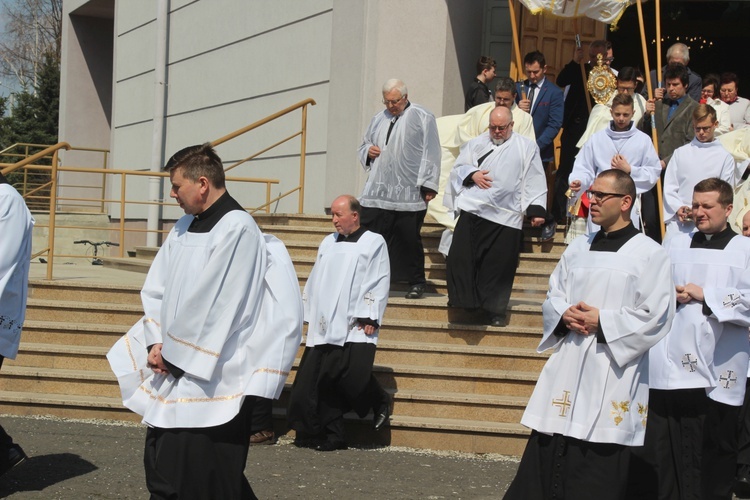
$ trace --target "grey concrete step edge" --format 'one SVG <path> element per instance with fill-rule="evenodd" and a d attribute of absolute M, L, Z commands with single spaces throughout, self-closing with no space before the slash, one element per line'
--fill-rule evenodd
<path fill-rule="evenodd" d="M 7 403 L 25 404 L 46 405 L 71 406 L 98 409 L 111 409 L 128 411 L 122 404 L 121 398 L 117 397 L 74 395 L 4 391 L 0 391 L 0 402 Z"/>
<path fill-rule="evenodd" d="M 397 428 L 417 428 L 427 430 L 435 430 L 459 432 L 481 433 L 494 434 L 508 434 L 523 437 L 530 434 L 530 430 L 519 423 L 510 423 L 479 421 L 472 421 L 460 419 L 430 418 L 432 417 L 416 417 L 397 415 L 391 416 L 390 426 Z"/>
<path fill-rule="evenodd" d="M 69 379 L 73 381 L 77 381 L 116 382 L 116 376 L 110 371 L 77 370 L 54 368 L 42 368 L 34 367 L 12 366 L 7 367 L 3 367 L 0 377 L 33 377 L 40 378 Z"/>
<path fill-rule="evenodd" d="M 543 332 L 540 327 L 517 325 L 510 325 L 503 327 L 493 327 L 488 325 L 470 324 L 458 324 L 441 321 L 426 320 L 390 319 L 386 317 L 383 325 L 384 329 L 407 328 L 430 330 L 454 330 L 475 331 L 478 333 L 497 332 L 498 334 L 507 333 L 519 333 L 537 336 L 541 337 Z"/>
<path fill-rule="evenodd" d="M 535 349 L 486 346 L 466 346 L 451 344 L 419 342 L 414 342 L 380 339 L 378 343 L 378 350 L 391 350 L 417 352 L 433 352 L 442 353 L 479 355 L 499 357 L 517 357 L 539 359 L 547 359 L 550 354 L 542 353 L 538 353 Z"/>

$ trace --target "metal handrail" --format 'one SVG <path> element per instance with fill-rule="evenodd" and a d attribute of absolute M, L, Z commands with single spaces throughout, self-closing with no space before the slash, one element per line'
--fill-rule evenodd
<path fill-rule="evenodd" d="M 162 201 L 127 201 L 126 196 L 127 176 L 146 177 L 168 177 L 170 173 L 146 171 L 113 169 L 106 169 L 109 151 L 105 149 L 73 147 L 66 142 L 60 142 L 32 155 L 28 154 L 30 148 L 45 146 L 41 145 L 19 143 L 0 151 L 0 155 L 21 157 L 22 153 L 8 153 L 14 148 L 25 147 L 25 158 L 14 164 L 1 169 L 4 175 L 23 169 L 24 177 L 21 191 L 26 199 L 44 200 L 49 199 L 49 215 L 47 248 L 35 253 L 35 257 L 47 253 L 47 266 L 46 279 L 52 279 L 55 256 L 62 257 L 86 257 L 60 254 L 55 254 L 55 229 L 93 229 L 93 227 L 69 226 L 57 226 L 56 221 L 56 213 L 59 202 L 85 202 L 81 205 L 68 203 L 69 206 L 89 206 L 93 203 L 100 203 L 101 213 L 106 213 L 106 204 L 119 204 L 119 239 L 122 244 L 125 239 L 125 232 L 148 232 L 148 229 L 125 228 L 125 205 L 168 205 Z M 299 185 L 272 199 L 271 194 L 271 187 L 280 183 L 279 179 L 232 177 L 226 177 L 226 181 L 248 182 L 265 184 L 266 202 L 262 205 L 248 210 L 252 212 L 260 210 L 270 213 L 270 206 L 279 200 L 296 192 L 299 193 L 298 209 L 301 214 L 304 210 L 304 192 L 307 128 L 307 106 L 317 104 L 313 99 L 306 99 L 213 141 L 211 146 L 217 146 L 251 131 L 298 109 L 302 111 L 300 130 L 268 147 L 224 169 L 228 171 L 251 160 L 270 150 L 295 138 L 300 136 L 300 166 Z M 60 184 L 58 177 L 61 172 L 82 173 L 101 176 L 101 196 L 97 198 L 65 197 L 59 196 L 58 189 L 63 186 L 74 187 L 98 188 L 98 186 L 73 186 Z M 58 153 L 62 149 L 105 153 L 102 168 L 90 168 L 59 165 Z M 119 199 L 115 196 L 110 199 L 106 195 L 106 182 L 110 175 L 120 177 L 120 188 Z M 29 171 L 49 172 L 49 180 L 45 179 L 30 183 L 27 178 Z M 49 158 L 52 165 L 39 165 L 34 163 L 42 158 Z M 123 244 L 119 249 L 120 258 L 124 255 L 125 248 Z M 165 230 L 155 230 L 164 234 Z"/>

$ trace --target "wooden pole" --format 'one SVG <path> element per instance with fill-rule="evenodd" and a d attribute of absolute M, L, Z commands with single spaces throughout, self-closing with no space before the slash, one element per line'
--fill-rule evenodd
<path fill-rule="evenodd" d="M 642 9 L 642 0 L 637 0 L 637 7 L 640 29 L 642 47 L 644 62 L 644 71 L 649 100 L 653 98 L 653 91 L 651 83 L 650 71 L 648 61 L 647 43 L 645 33 L 645 28 Z M 661 177 L 657 181 L 657 195 L 656 206 L 662 240 L 663 241 L 665 234 L 665 229 L 663 221 L 662 198 L 662 194 Z M 658 155 L 658 143 L 657 132 L 655 126 L 655 116 L 652 115 L 652 138 L 654 146 Z M 661 66 L 658 66 L 657 72 L 661 73 Z M 657 28 L 657 33 L 661 31 Z M 657 34 L 657 43 L 659 39 Z"/>
<path fill-rule="evenodd" d="M 590 96 L 587 85 L 587 81 L 588 81 L 585 68 L 585 63 L 583 58 L 580 63 L 580 68 L 581 72 L 584 91 L 585 95 L 585 99 L 587 106 L 589 114 L 591 113 L 592 109 L 591 101 Z M 575 34 L 578 35 L 579 33 L 578 27 L 577 18 L 573 18 L 572 21 Z M 586 54 L 584 51 L 584 59 Z"/>
<path fill-rule="evenodd" d="M 657 75 L 657 85 L 662 86 L 662 56 L 661 41 L 660 18 L 660 0 L 655 0 L 655 12 L 656 34 L 656 55 L 657 65 L 656 69 Z"/>
<path fill-rule="evenodd" d="M 515 8 L 513 0 L 508 0 L 512 31 L 514 52 L 516 59 L 516 79 L 520 81 L 523 74 L 521 70 L 522 66 L 522 61 L 521 56 L 518 30 L 516 14 Z M 526 98 L 524 91 L 522 98 Z M 512 78 L 514 75 L 510 74 Z M 512 74 L 512 67 L 511 72 Z"/>

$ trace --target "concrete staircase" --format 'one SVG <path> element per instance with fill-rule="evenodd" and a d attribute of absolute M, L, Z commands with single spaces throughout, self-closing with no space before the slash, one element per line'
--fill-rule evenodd
<path fill-rule="evenodd" d="M 518 423 L 546 357 L 535 352 L 541 333 L 541 307 L 550 274 L 563 250 L 562 235 L 546 245 L 535 243 L 534 230 L 528 229 L 511 301 L 508 326 L 499 328 L 469 323 L 463 312 L 448 311 L 447 305 L 444 258 L 436 251 L 442 226 L 427 222 L 423 230 L 430 293 L 422 300 L 403 299 L 404 286 L 394 285 L 380 335 L 375 370 L 377 378 L 394 396 L 394 413 L 389 430 L 374 435 L 368 422 L 351 417 L 348 431 L 352 442 L 385 444 L 423 448 L 521 455 L 528 432 Z M 21 348 L 16 361 L 6 361 L 0 374 L 0 412 L 19 414 L 48 414 L 79 418 L 96 418 L 138 421 L 138 417 L 122 407 L 118 387 L 104 356 L 111 345 L 141 316 L 139 287 L 89 283 L 32 281 Z M 320 240 L 332 231 L 329 218 L 306 215 L 263 215 L 255 217 L 263 231 L 276 235 L 288 246 L 302 286 L 309 275 Z M 144 272 L 153 256 L 151 249 L 138 248 L 134 259 L 107 259 L 104 265 Z M 294 371 L 275 410 L 278 430 L 285 430 L 284 409 Z"/>

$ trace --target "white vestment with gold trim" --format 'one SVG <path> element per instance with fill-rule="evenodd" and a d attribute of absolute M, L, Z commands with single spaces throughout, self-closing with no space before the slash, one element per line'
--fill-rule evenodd
<path fill-rule="evenodd" d="M 251 216 L 243 211 L 236 210 L 225 214 L 209 233 L 194 233 L 186 231 L 194 218 L 188 215 L 178 221 L 156 256 L 141 292 L 145 315 L 111 350 L 108 357 L 120 384 L 125 405 L 143 416 L 144 424 L 163 428 L 195 428 L 216 426 L 227 422 L 237 415 L 245 395 L 277 398 L 285 381 L 301 337 L 301 300 L 291 261 L 282 244 L 274 238 L 264 238 Z M 161 342 L 163 358 L 186 372 L 179 380 L 170 374 L 155 374 L 145 365 L 146 347 Z"/>
<path fill-rule="evenodd" d="M 666 334 L 671 323 L 675 307 L 675 295 L 668 255 L 657 243 L 642 234 L 635 235 L 616 252 L 590 251 L 593 235 L 577 237 L 566 250 L 551 277 L 547 298 L 543 305 L 544 333 L 538 352 L 555 349 L 544 367 L 523 417 L 521 423 L 542 433 L 551 434 L 556 433 L 586 441 L 634 446 L 643 445 L 648 407 L 648 350 Z M 599 320 L 606 343 L 598 343 L 595 334 L 585 336 L 568 330 L 559 336 L 554 333 L 565 310 L 582 301 L 599 309 Z"/>

